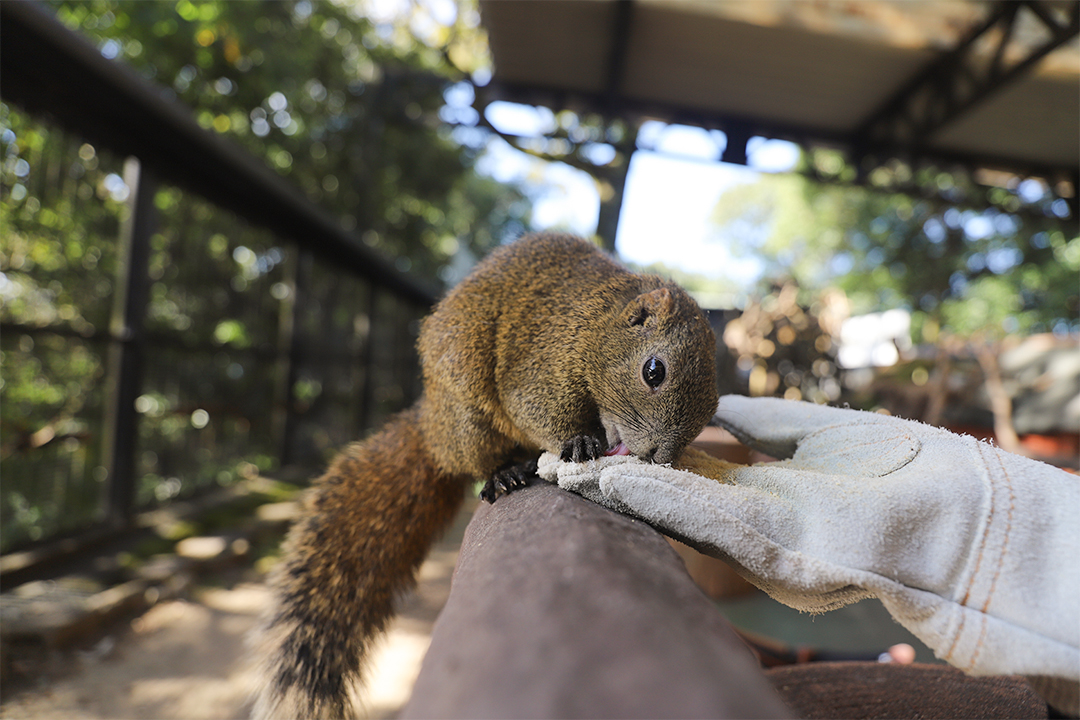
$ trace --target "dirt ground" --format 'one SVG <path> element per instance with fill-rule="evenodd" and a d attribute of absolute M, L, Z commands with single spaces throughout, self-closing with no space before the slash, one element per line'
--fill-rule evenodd
<path fill-rule="evenodd" d="M 118 626 L 90 649 L 64 655 L 54 671 L 38 679 L 35 687 L 17 691 L 0 706 L 0 717 L 12 720 L 224 720 L 249 716 L 249 693 L 258 680 L 245 643 L 269 602 L 268 589 L 258 581 L 242 580 L 232 583 L 222 586 L 200 585 L 184 599 L 161 602 L 139 617 Z M 417 590 L 403 599 L 399 614 L 373 654 L 366 695 L 366 716 L 377 719 L 394 717 L 407 700 L 429 643 L 432 625 L 446 599 L 462 530 L 469 516 L 465 512 L 421 568 Z"/>

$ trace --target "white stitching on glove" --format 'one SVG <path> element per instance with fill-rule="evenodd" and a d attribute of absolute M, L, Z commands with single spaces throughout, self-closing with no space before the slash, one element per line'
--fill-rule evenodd
<path fill-rule="evenodd" d="M 548 454 L 541 459 L 540 475 L 598 503 L 635 516 L 705 552 L 732 562 L 746 578 L 781 602 L 804 611 L 819 612 L 877 595 L 895 618 L 950 663 L 972 674 L 1020 674 L 1078 679 L 1080 669 L 1080 479 L 1061 470 L 1005 452 L 986 443 L 915 422 L 869 413 L 770 398 L 721 397 L 716 421 L 749 446 L 785 460 L 731 470 L 718 480 L 621 456 L 581 464 L 565 463 Z"/>

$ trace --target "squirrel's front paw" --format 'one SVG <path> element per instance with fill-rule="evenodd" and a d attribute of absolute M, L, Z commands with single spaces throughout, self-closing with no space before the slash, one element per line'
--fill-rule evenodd
<path fill-rule="evenodd" d="M 604 453 L 604 447 L 600 440 L 595 437 L 587 435 L 580 435 L 572 438 L 564 444 L 560 456 L 562 461 L 584 462 L 602 457 Z"/>
<path fill-rule="evenodd" d="M 537 473 L 537 460 L 532 460 L 512 465 L 503 468 L 496 472 L 493 477 L 489 478 L 480 493 L 480 499 L 492 504 L 498 497 L 508 494 L 513 491 L 527 486 Z"/>

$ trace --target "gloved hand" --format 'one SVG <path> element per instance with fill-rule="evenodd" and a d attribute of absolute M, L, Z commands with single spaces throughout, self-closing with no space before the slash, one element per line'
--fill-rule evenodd
<path fill-rule="evenodd" d="M 972 674 L 1022 674 L 1077 679 L 1080 674 L 1080 489 L 1080 478 L 976 440 L 925 425 L 882 415 L 770 398 L 725 397 L 721 399 L 715 419 L 744 443 L 783 461 L 721 471 L 718 480 L 629 458 L 606 458 L 590 463 L 564 463 L 549 455 L 540 459 L 540 475 L 606 506 L 631 514 L 709 554 L 729 560 L 749 580 L 780 602 L 802 610 L 821 612 L 876 595 L 895 618 L 950 663 Z"/>

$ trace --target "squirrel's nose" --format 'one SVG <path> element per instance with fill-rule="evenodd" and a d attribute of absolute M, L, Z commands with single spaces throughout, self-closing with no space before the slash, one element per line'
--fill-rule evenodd
<path fill-rule="evenodd" d="M 658 446 L 654 446 L 646 451 L 640 458 L 648 462 L 654 462 L 656 454 L 658 450 Z"/>

